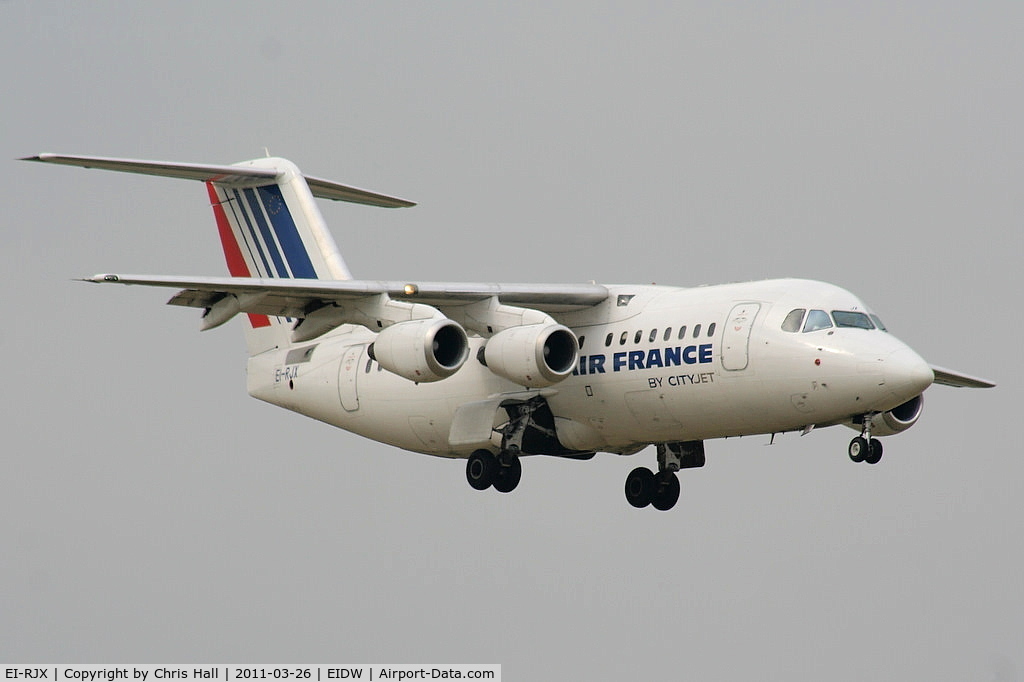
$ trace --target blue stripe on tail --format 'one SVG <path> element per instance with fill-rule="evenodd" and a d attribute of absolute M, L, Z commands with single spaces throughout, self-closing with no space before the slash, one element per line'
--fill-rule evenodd
<path fill-rule="evenodd" d="M 231 189 L 235 199 L 231 204 L 239 230 L 245 237 L 246 244 L 253 244 L 262 264 L 262 271 L 257 267 L 262 277 L 272 277 L 273 273 L 264 251 L 248 213 L 245 209 L 241 195 L 237 189 Z M 248 247 L 251 255 L 253 247 Z M 253 262 L 257 263 L 254 255 Z"/>
<path fill-rule="evenodd" d="M 281 278 L 288 278 L 289 274 L 287 269 L 278 249 L 272 232 L 265 219 L 262 208 L 256 194 L 256 191 L 250 188 L 242 191 L 246 198 L 252 215 L 256 222 L 275 267 L 276 275 L 273 271 L 269 275 Z"/>
<path fill-rule="evenodd" d="M 294 221 L 282 195 L 280 187 L 276 185 L 267 185 L 256 188 L 259 194 L 291 269 L 292 278 L 317 279 L 317 274 L 307 252 L 304 244 L 299 234 Z"/>

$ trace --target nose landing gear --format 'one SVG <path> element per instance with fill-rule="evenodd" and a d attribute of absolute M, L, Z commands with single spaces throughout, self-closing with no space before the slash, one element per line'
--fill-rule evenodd
<path fill-rule="evenodd" d="M 867 414 L 863 416 L 862 429 L 862 435 L 851 440 L 848 449 L 848 455 L 853 462 L 866 462 L 870 464 L 876 464 L 881 460 L 883 452 L 883 447 L 881 442 L 877 439 L 871 437 L 871 420 L 874 414 Z"/>

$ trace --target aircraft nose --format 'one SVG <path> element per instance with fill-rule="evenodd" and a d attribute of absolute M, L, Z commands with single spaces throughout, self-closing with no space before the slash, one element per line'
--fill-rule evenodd
<path fill-rule="evenodd" d="M 903 393 L 909 398 L 919 395 L 934 382 L 934 374 L 930 366 L 915 352 L 906 346 L 892 352 L 884 361 L 886 385 L 896 392 Z"/>

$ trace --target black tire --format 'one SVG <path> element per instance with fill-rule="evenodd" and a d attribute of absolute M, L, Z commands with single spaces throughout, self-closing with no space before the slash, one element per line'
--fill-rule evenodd
<path fill-rule="evenodd" d="M 848 450 L 849 457 L 854 462 L 863 462 L 870 451 L 870 446 L 868 442 L 865 438 L 858 436 L 851 440 Z"/>
<path fill-rule="evenodd" d="M 629 504 L 637 508 L 643 508 L 647 506 L 651 503 L 655 490 L 655 475 L 651 470 L 644 467 L 639 467 L 631 471 L 627 478 L 625 484 L 625 495 Z"/>
<path fill-rule="evenodd" d="M 654 477 L 655 491 L 652 500 L 652 506 L 661 511 L 668 511 L 675 505 L 678 500 L 680 493 L 680 485 L 677 475 L 671 471 L 661 471 Z"/>
<path fill-rule="evenodd" d="M 495 455 L 487 450 L 477 450 L 472 453 L 467 461 L 466 472 L 466 477 L 471 487 L 477 490 L 487 490 L 494 482 L 499 463 Z"/>
<path fill-rule="evenodd" d="M 499 465 L 493 480 L 493 487 L 498 491 L 502 493 L 508 493 L 514 490 L 518 485 L 521 479 L 522 471 L 522 466 L 519 457 L 514 457 L 510 466 L 503 466 Z"/>
<path fill-rule="evenodd" d="M 883 452 L 883 447 L 881 442 L 877 439 L 872 438 L 869 442 L 869 449 L 863 460 L 870 464 L 876 464 L 881 460 Z"/>

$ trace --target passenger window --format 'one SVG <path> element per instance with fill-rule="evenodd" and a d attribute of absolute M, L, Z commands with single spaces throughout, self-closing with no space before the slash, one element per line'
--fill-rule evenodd
<path fill-rule="evenodd" d="M 709 338 L 713 337 L 716 329 L 716 323 L 711 323 L 708 328 L 707 333 L 707 335 Z"/>
<path fill-rule="evenodd" d="M 613 333 L 609 332 L 606 337 L 605 342 L 605 346 L 607 347 L 611 345 L 613 337 Z"/>
<path fill-rule="evenodd" d="M 684 325 L 680 327 L 680 328 L 677 336 L 678 340 L 683 340 L 686 334 L 687 329 L 686 325 Z"/>
<path fill-rule="evenodd" d="M 701 324 L 697 324 L 694 328 L 693 333 L 693 338 L 697 338 L 699 336 L 701 328 Z"/>
<path fill-rule="evenodd" d="M 620 345 L 625 345 L 628 337 L 628 332 L 624 330 L 621 334 L 620 339 L 619 341 Z"/>
<path fill-rule="evenodd" d="M 800 329 L 806 309 L 793 309 L 787 316 L 782 324 L 782 330 L 788 332 L 798 332 Z"/>
<path fill-rule="evenodd" d="M 871 330 L 874 326 L 866 314 L 858 312 L 844 311 L 832 311 L 833 318 L 837 327 L 844 328 L 857 328 Z"/>
<path fill-rule="evenodd" d="M 372 359 L 368 359 L 365 368 L 365 373 L 370 373 L 372 366 L 373 361 Z"/>
<path fill-rule="evenodd" d="M 634 339 L 634 344 L 639 344 L 642 338 L 642 330 L 638 330 L 635 334 Z"/>
<path fill-rule="evenodd" d="M 670 340 L 672 329 L 671 327 L 667 327 L 664 332 L 663 339 L 666 342 Z"/>
<path fill-rule="evenodd" d="M 657 329 L 652 329 L 649 336 L 649 342 L 653 342 L 656 340 L 657 336 Z"/>
<path fill-rule="evenodd" d="M 830 317 L 825 311 L 819 310 L 811 310 L 808 314 L 804 325 L 803 332 L 811 332 L 832 327 L 832 323 Z"/>

